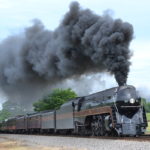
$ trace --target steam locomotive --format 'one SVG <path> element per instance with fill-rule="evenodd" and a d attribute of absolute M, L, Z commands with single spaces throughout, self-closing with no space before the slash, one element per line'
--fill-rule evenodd
<path fill-rule="evenodd" d="M 79 97 L 72 99 L 65 103 L 57 110 L 51 110 L 37 113 L 29 114 L 24 115 L 9 119 L 5 121 L 0 124 L 0 128 L 1 132 L 20 133 L 53 133 L 78 134 L 87 135 L 102 136 L 107 135 L 130 136 L 134 136 L 143 135 L 147 126 L 147 122 L 145 110 L 141 103 L 141 99 L 137 95 L 135 87 L 128 85 L 124 85 L 126 86 L 122 86 L 109 89 L 93 94 L 87 96 Z"/>

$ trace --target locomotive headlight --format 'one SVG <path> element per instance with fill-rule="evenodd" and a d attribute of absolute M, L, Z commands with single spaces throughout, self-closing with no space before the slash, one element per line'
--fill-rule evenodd
<path fill-rule="evenodd" d="M 131 98 L 130 101 L 130 103 L 133 103 L 131 104 L 135 103 L 135 99 Z"/>

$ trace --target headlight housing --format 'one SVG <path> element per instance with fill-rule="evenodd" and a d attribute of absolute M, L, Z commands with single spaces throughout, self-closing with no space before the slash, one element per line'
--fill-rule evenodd
<path fill-rule="evenodd" d="M 135 99 L 131 98 L 130 101 L 131 104 L 135 103 Z"/>

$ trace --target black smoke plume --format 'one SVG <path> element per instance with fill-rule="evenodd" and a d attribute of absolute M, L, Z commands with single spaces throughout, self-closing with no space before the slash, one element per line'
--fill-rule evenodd
<path fill-rule="evenodd" d="M 34 25 L 26 29 L 25 32 L 19 35 L 9 37 L 0 43 L 0 84 L 1 90 L 5 92 L 9 96 L 14 96 L 18 95 L 18 99 L 21 99 L 21 95 L 28 96 L 33 96 L 40 92 L 42 92 L 47 85 L 53 86 L 67 79 L 79 77 L 84 74 L 103 72 L 108 72 L 114 75 L 116 80 L 120 86 L 125 84 L 127 79 L 130 64 L 129 60 L 131 55 L 129 48 L 130 41 L 132 40 L 133 34 L 133 29 L 132 25 L 119 19 L 114 19 L 108 15 L 98 16 L 88 9 L 82 9 L 76 1 L 70 4 L 70 10 L 65 15 L 59 26 L 57 27 L 55 31 L 48 31 L 39 20 L 34 20 Z"/>

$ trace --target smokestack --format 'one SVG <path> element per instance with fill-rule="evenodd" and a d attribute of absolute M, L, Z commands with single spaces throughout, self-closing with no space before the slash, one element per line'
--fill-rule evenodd
<path fill-rule="evenodd" d="M 85 74 L 101 72 L 108 72 L 114 76 L 119 86 L 126 84 L 126 82 L 129 70 L 131 53 L 129 49 L 129 45 L 133 35 L 133 29 L 132 25 L 119 19 L 114 19 L 107 15 L 101 16 L 95 14 L 88 9 L 82 9 L 76 1 L 70 4 L 70 10 L 65 15 L 62 21 L 55 31 L 48 31 L 39 20 L 34 21 L 34 25 L 26 29 L 24 33 L 17 36 L 9 37 L 0 44 L 0 85 L 2 90 L 9 96 L 22 95 L 26 96 L 35 94 L 36 91 L 41 91 L 48 85 L 52 86 L 66 79 L 75 78 Z"/>

